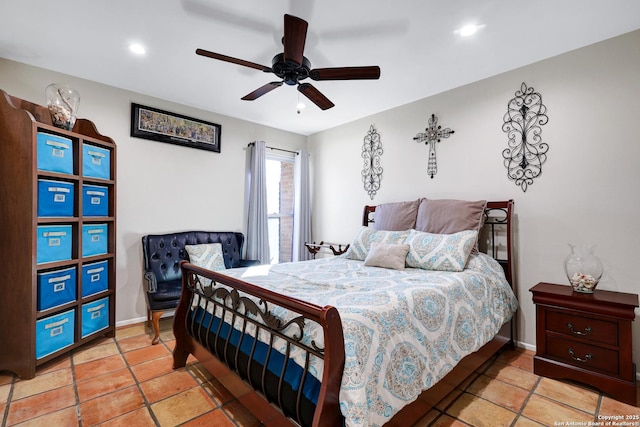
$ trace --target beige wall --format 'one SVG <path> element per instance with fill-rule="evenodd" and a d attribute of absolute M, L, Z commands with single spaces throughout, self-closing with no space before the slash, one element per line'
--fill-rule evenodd
<path fill-rule="evenodd" d="M 45 104 L 44 88 L 52 82 L 67 83 L 77 88 L 81 96 L 79 116 L 88 118 L 94 122 L 101 133 L 114 139 L 118 147 L 117 196 L 117 271 L 116 320 L 120 324 L 138 321 L 147 314 L 142 285 L 142 260 L 141 237 L 146 234 L 188 230 L 243 231 L 245 160 L 247 143 L 256 140 L 266 140 L 270 145 L 294 150 L 306 147 L 306 137 L 135 93 L 10 61 L 0 58 L 0 88 L 12 95 L 40 104 Z M 158 108 L 221 124 L 221 153 L 216 153 L 130 137 L 130 102 Z"/>
<path fill-rule="evenodd" d="M 309 145 L 314 161 L 314 239 L 337 242 L 350 242 L 360 224 L 363 205 L 414 199 L 419 197 L 499 200 L 514 199 L 516 211 L 517 257 L 517 293 L 521 306 L 518 316 L 518 339 L 532 349 L 535 344 L 535 313 L 529 289 L 540 281 L 567 283 L 562 262 L 569 252 L 567 243 L 592 242 L 605 265 L 605 273 L 599 287 L 603 289 L 637 293 L 640 289 L 634 266 L 640 261 L 640 200 L 638 187 L 640 180 L 640 30 L 628 34 L 443 93 L 311 136 Z M 550 146 L 542 174 L 525 193 L 507 178 L 501 153 L 507 146 L 507 137 L 501 128 L 507 104 L 523 81 L 540 93 L 549 115 L 548 124 L 542 127 L 542 140 Z M 380 160 L 384 169 L 380 190 L 372 201 L 364 190 L 360 175 L 363 165 L 361 156 L 363 139 L 372 123 L 380 133 L 384 152 Z M 411 140 L 417 133 L 423 131 L 432 112 L 437 115 L 440 125 L 454 129 L 455 133 L 437 145 L 438 174 L 431 180 L 426 173 L 428 147 Z M 640 367 L 640 319 L 634 323 L 634 360 Z"/>

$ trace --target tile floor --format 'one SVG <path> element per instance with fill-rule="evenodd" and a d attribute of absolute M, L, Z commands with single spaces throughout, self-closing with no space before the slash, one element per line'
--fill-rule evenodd
<path fill-rule="evenodd" d="M 33 380 L 22 381 L 7 372 L 0 372 L 0 413 L 3 426 L 137 426 L 194 426 L 239 427 L 264 425 L 235 397 L 193 359 L 182 369 L 172 370 L 171 350 L 174 342 L 170 319 L 163 319 L 160 345 L 150 346 L 151 333 L 143 324 L 119 328 L 114 339 L 101 339 L 42 366 Z M 640 415 L 640 408 L 624 404 L 586 388 L 533 375 L 533 352 L 518 349 L 505 352 L 470 376 L 464 383 L 432 408 L 426 408 L 424 416 L 414 426 L 528 426 L 593 425 L 605 415 L 631 416 Z M 280 422 L 274 421 L 266 424 L 281 426 Z"/>

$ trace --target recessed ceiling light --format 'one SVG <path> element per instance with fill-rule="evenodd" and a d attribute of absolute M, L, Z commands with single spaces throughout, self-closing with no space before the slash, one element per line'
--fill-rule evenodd
<path fill-rule="evenodd" d="M 484 25 L 481 25 L 469 24 L 453 32 L 456 34 L 458 34 L 461 36 L 466 37 L 470 36 L 474 34 L 480 29 L 484 27 Z"/>
<path fill-rule="evenodd" d="M 146 53 L 146 49 L 141 44 L 137 43 L 131 43 L 129 46 L 129 50 L 134 53 L 139 55 L 143 55 Z"/>

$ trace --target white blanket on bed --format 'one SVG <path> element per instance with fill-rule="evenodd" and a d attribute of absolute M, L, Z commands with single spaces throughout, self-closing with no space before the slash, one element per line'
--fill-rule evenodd
<path fill-rule="evenodd" d="M 341 317 L 344 334 L 346 359 L 340 394 L 341 410 L 345 417 L 347 426 L 381 426 L 397 412 L 442 378 L 465 356 L 477 350 L 494 337 L 503 323 L 510 319 L 517 308 L 517 301 L 506 280 L 499 264 L 486 254 L 471 255 L 466 269 L 460 273 L 440 272 L 409 268 L 401 271 L 365 266 L 363 262 L 337 257 L 301 262 L 227 270 L 222 273 L 292 297 L 311 302 L 320 306 L 331 305 L 337 308 Z M 322 330 L 308 330 L 305 341 L 313 340 L 323 346 Z M 322 378 L 322 363 L 316 361 L 313 367 L 314 375 Z M 290 314 L 274 307 L 271 312 L 279 317 L 292 318 Z"/>

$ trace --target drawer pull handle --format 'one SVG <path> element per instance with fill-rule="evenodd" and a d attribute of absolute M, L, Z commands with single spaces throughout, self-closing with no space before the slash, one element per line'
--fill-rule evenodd
<path fill-rule="evenodd" d="M 584 332 L 580 331 L 574 330 L 574 325 L 571 323 L 567 323 L 567 326 L 571 332 L 572 333 L 575 335 L 581 336 L 585 336 L 591 333 L 592 331 L 591 327 L 587 326 L 584 330 Z"/>
<path fill-rule="evenodd" d="M 574 353 L 572 349 L 568 349 L 568 352 L 571 358 L 576 361 L 584 363 L 587 363 L 593 356 L 589 353 L 586 354 L 584 359 L 581 358 L 574 355 Z"/>

